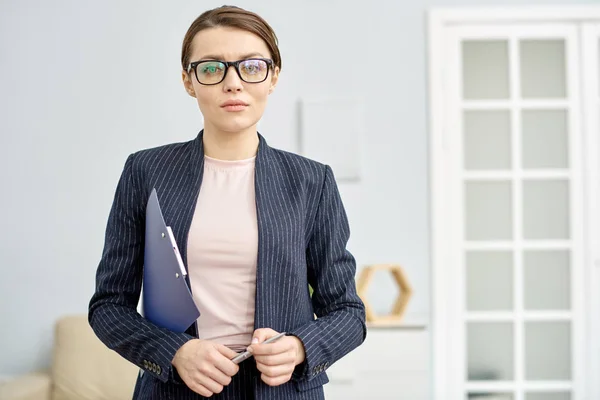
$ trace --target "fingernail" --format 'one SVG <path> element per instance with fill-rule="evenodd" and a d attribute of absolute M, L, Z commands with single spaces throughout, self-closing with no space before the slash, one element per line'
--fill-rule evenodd
<path fill-rule="evenodd" d="M 258 343 L 258 338 L 254 337 L 256 338 L 253 338 L 251 343 L 254 344 Z"/>

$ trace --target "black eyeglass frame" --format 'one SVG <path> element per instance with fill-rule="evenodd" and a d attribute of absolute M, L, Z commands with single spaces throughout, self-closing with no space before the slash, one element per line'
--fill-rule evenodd
<path fill-rule="evenodd" d="M 274 63 L 272 59 L 264 58 L 258 58 L 254 57 L 241 60 L 233 61 L 226 61 L 214 59 L 206 59 L 193 62 L 189 64 L 187 73 L 190 74 L 193 68 L 195 78 L 199 84 L 210 86 L 220 84 L 225 78 L 231 66 L 233 66 L 238 75 L 241 80 L 247 83 L 262 83 L 267 79 L 269 75 L 269 70 L 273 69 Z M 213 83 L 208 83 L 210 84 L 200 82 L 200 81 L 197 75 L 197 66 L 205 62 L 217 62 L 221 63 L 225 65 L 225 71 L 220 81 Z M 260 81 L 249 82 L 244 79 L 241 74 L 239 68 L 239 66 L 242 62 L 251 61 L 254 60 L 258 60 L 262 61 L 266 63 L 268 67 L 267 72 L 264 79 Z"/>

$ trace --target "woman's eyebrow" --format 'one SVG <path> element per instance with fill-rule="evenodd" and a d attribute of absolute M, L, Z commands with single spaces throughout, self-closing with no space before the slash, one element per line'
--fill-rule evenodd
<path fill-rule="evenodd" d="M 205 60 L 209 59 L 214 60 L 223 60 L 225 56 L 221 55 L 213 54 L 209 54 L 200 58 L 200 60 Z M 264 57 L 261 53 L 255 52 L 251 53 L 249 53 L 241 56 L 239 59 L 241 60 L 253 57 Z"/>

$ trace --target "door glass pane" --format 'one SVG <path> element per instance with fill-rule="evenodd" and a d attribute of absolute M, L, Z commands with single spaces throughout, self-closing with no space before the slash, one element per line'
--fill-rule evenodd
<path fill-rule="evenodd" d="M 514 398 L 513 394 L 507 393 L 484 392 L 480 392 L 474 393 L 475 392 L 467 394 L 467 400 L 513 400 Z"/>
<path fill-rule="evenodd" d="M 521 91 L 522 98 L 566 98 L 566 87 L 565 40 L 560 40 L 521 40 L 520 45 Z"/>
<path fill-rule="evenodd" d="M 524 168 L 564 168 L 568 167 L 568 145 L 567 122 L 567 113 L 563 110 L 528 110 L 522 112 L 522 164 Z"/>
<path fill-rule="evenodd" d="M 525 180 L 523 183 L 523 230 L 525 239 L 565 239 L 569 238 L 569 187 L 567 180 Z"/>
<path fill-rule="evenodd" d="M 513 260 L 511 252 L 501 251 L 474 251 L 466 253 L 467 291 L 467 310 L 473 311 L 508 310 L 513 309 Z"/>
<path fill-rule="evenodd" d="M 525 375 L 527 380 L 569 380 L 571 377 L 571 327 L 569 322 L 527 322 L 525 325 Z"/>
<path fill-rule="evenodd" d="M 464 120 L 465 168 L 469 170 L 488 170 L 509 169 L 511 165 L 510 116 L 509 111 L 500 110 L 498 111 L 466 111 L 464 114 Z"/>
<path fill-rule="evenodd" d="M 509 95 L 508 45 L 506 40 L 492 41 L 485 41 L 464 41 L 462 45 L 463 57 L 463 98 L 467 100 L 484 99 L 508 99 Z"/>
<path fill-rule="evenodd" d="M 548 393 L 537 392 L 535 393 L 526 393 L 525 400 L 571 400 L 571 394 L 568 392 L 548 392 Z"/>
<path fill-rule="evenodd" d="M 570 252 L 566 251 L 524 251 L 524 292 L 525 308 L 529 310 L 568 310 L 570 307 L 570 297 L 571 293 L 570 288 L 571 283 L 570 278 Z"/>
<path fill-rule="evenodd" d="M 467 375 L 469 380 L 512 380 L 514 375 L 513 372 L 513 324 L 508 322 L 494 322 L 490 323 L 472 322 L 467 324 L 467 338 L 466 338 L 468 357 Z"/>
<path fill-rule="evenodd" d="M 506 240 L 512 238 L 512 217 L 511 186 L 511 182 L 469 182 L 465 184 L 465 230 L 467 240 Z"/>

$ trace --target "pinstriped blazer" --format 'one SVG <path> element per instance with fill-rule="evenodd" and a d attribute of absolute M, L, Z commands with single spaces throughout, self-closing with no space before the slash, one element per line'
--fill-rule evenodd
<path fill-rule="evenodd" d="M 211 397 L 219 399 L 323 399 L 323 386 L 328 380 L 325 370 L 336 361 L 361 344 L 366 336 L 364 305 L 356 293 L 355 280 L 356 265 L 354 258 L 345 248 L 350 234 L 347 217 L 330 167 L 294 154 L 271 148 L 259 133 L 259 145 L 255 163 L 255 186 L 258 226 L 258 253 L 256 283 L 255 328 L 267 327 L 297 336 L 305 346 L 306 360 L 297 367 L 291 380 L 283 385 L 271 387 L 263 383 L 252 358 L 243 362 L 238 373 L 221 394 Z M 156 188 L 166 223 L 171 226 L 187 269 L 187 239 L 202 180 L 204 157 L 202 132 L 193 140 L 140 151 L 128 156 L 117 186 L 106 229 L 104 248 L 96 275 L 96 289 L 89 303 L 89 323 L 101 341 L 145 372 L 137 380 L 134 399 L 203 399 L 184 384 L 171 363 L 176 352 L 187 341 L 197 337 L 195 324 L 184 333 L 175 333 L 155 325 L 136 312 L 142 284 L 146 203 L 152 189 Z M 308 288 L 309 282 L 315 291 L 311 299 Z"/>

